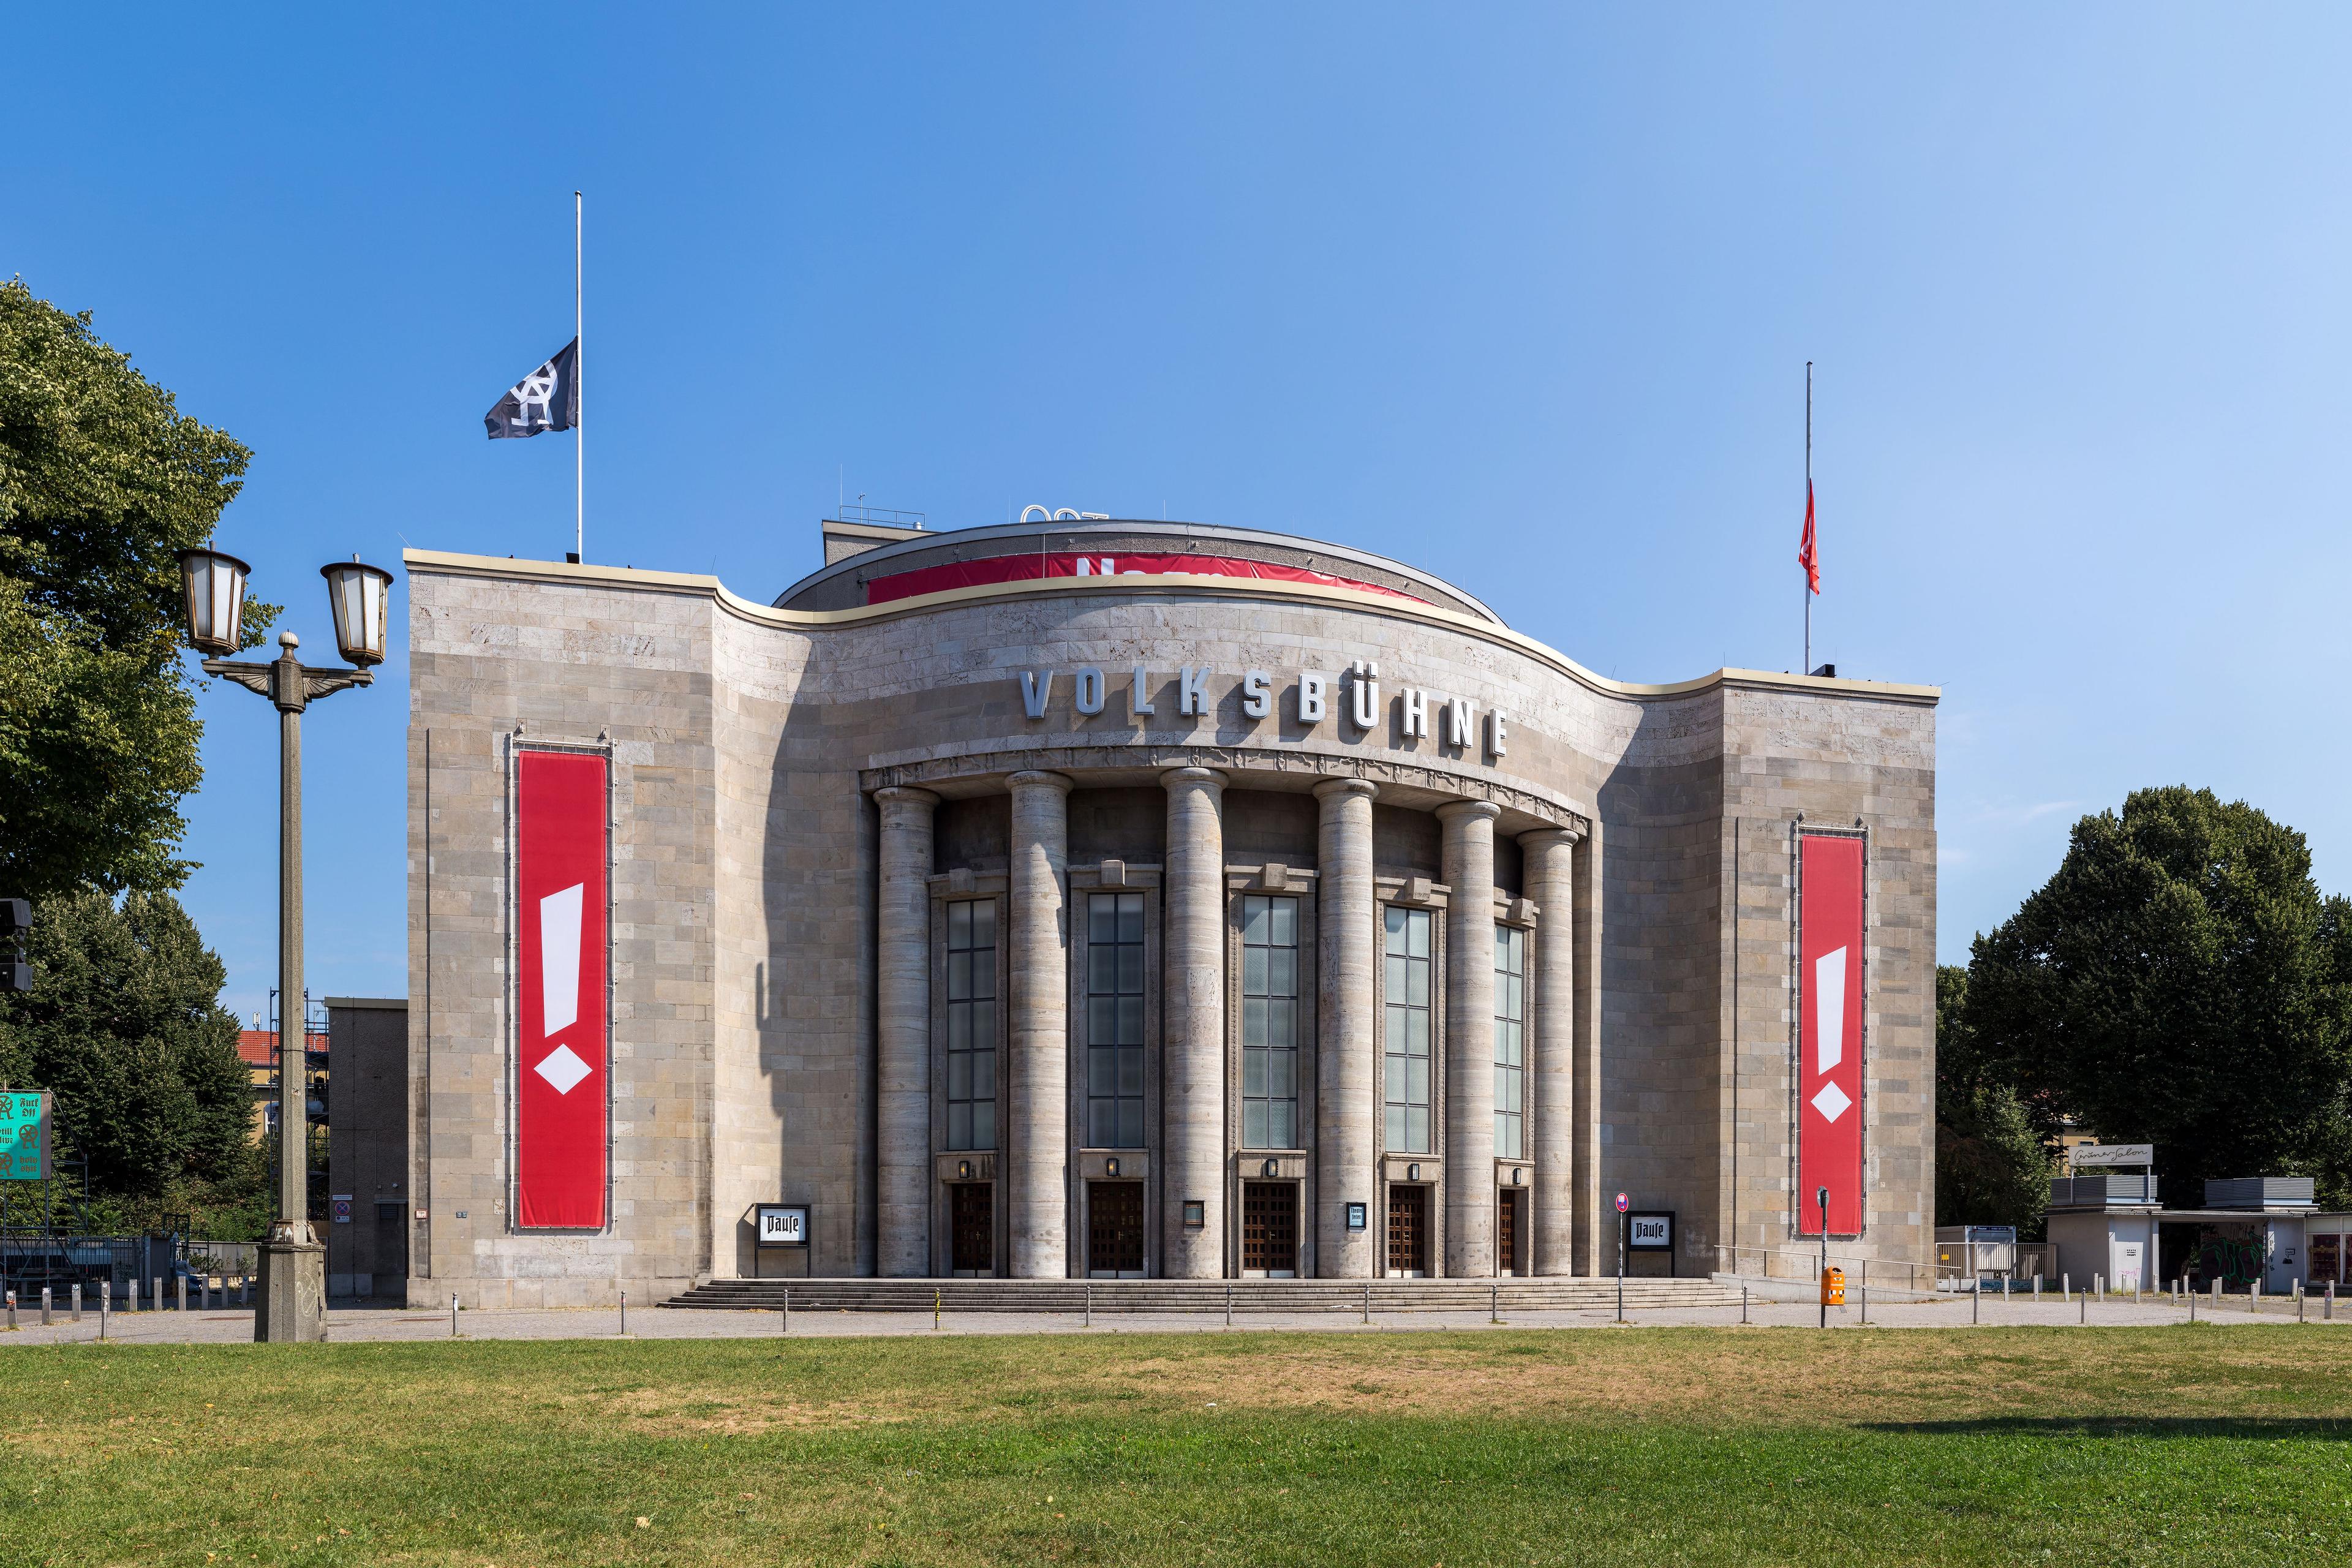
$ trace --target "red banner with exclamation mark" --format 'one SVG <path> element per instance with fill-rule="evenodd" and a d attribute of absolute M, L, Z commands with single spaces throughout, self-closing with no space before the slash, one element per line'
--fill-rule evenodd
<path fill-rule="evenodd" d="M 1828 1226 L 1832 1235 L 1859 1235 L 1864 1221 L 1863 972 L 1864 913 L 1864 846 L 1857 837 L 1809 834 L 1800 837 L 1800 1058 L 1798 1063 L 1799 1235 L 1818 1236 L 1822 1232 L 1820 1190 L 1828 1190 Z"/>
<path fill-rule="evenodd" d="M 516 1225 L 522 1228 L 598 1229 L 605 1224 L 609 1101 L 606 989 L 609 936 L 607 875 L 607 759 L 601 754 L 525 750 L 518 754 L 516 852 L 518 953 L 515 998 L 519 1047 L 516 1112 Z"/>

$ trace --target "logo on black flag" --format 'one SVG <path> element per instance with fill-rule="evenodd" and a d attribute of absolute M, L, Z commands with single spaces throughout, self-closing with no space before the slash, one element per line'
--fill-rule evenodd
<path fill-rule="evenodd" d="M 580 393 L 577 372 L 577 338 L 508 392 L 484 418 L 489 439 L 529 437 L 548 430 L 561 431 L 573 428 L 578 422 Z"/>

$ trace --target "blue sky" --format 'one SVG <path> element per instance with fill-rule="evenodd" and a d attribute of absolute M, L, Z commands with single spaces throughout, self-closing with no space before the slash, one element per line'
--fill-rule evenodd
<path fill-rule="evenodd" d="M 2071 822 L 2139 785 L 2187 781 L 2259 804 L 2310 835 L 2323 887 L 2352 891 L 2352 819 L 2340 710 L 2352 258 L 2347 16 L 2317 8 L 1429 8 L 1194 6 L 481 8 L 197 17 L 183 8 L 15 18 L 5 129 L 0 266 L 96 324 L 194 414 L 255 448 L 248 487 L 221 530 L 314 649 L 329 634 L 316 567 L 354 551 L 391 565 L 403 545 L 553 557 L 571 539 L 571 438 L 487 443 L 481 413 L 571 333 L 571 191 L 588 192 L 589 554 L 720 577 L 761 599 L 809 569 L 838 484 L 946 527 L 996 522 L 1025 502 L 1296 530 L 1388 552 L 1460 581 L 1524 629 L 1603 673 L 1643 681 L 1799 662 L 1803 363 L 1814 360 L 1824 576 L 1813 650 L 1847 674 L 1942 685 L 1940 949 L 1953 959 L 2055 868 Z M 404 666 L 380 687 L 325 703 L 309 718 L 310 974 L 315 993 L 404 994 Z M 205 695 L 206 786 L 190 804 L 191 907 L 231 968 L 231 1005 L 260 1007 L 273 968 L 273 740 L 267 705 L 218 686 Z"/>

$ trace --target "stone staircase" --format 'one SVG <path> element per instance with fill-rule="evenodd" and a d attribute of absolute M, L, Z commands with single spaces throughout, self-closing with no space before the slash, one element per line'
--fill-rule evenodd
<path fill-rule="evenodd" d="M 1484 1279 L 1391 1279 L 1371 1280 L 1246 1279 L 1235 1280 L 928 1279 L 713 1279 L 660 1303 L 668 1308 L 743 1310 L 931 1311 L 1016 1313 L 1224 1313 L 1229 1304 L 1234 1313 L 1361 1313 L 1370 1290 L 1370 1311 L 1380 1313 L 1614 1310 L 1618 1281 L 1610 1277 Z M 1739 1286 L 1701 1279 L 1641 1278 L 1624 1281 L 1625 1310 L 1738 1306 Z"/>

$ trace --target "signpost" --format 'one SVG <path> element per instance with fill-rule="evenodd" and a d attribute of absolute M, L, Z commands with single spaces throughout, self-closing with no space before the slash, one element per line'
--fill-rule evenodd
<path fill-rule="evenodd" d="M 1626 1223 L 1624 1218 L 1630 1208 L 1629 1195 L 1621 1190 L 1614 1196 L 1615 1208 L 1621 1217 L 1619 1255 L 1617 1275 L 1617 1321 L 1623 1322 L 1623 1289 L 1626 1261 Z"/>

